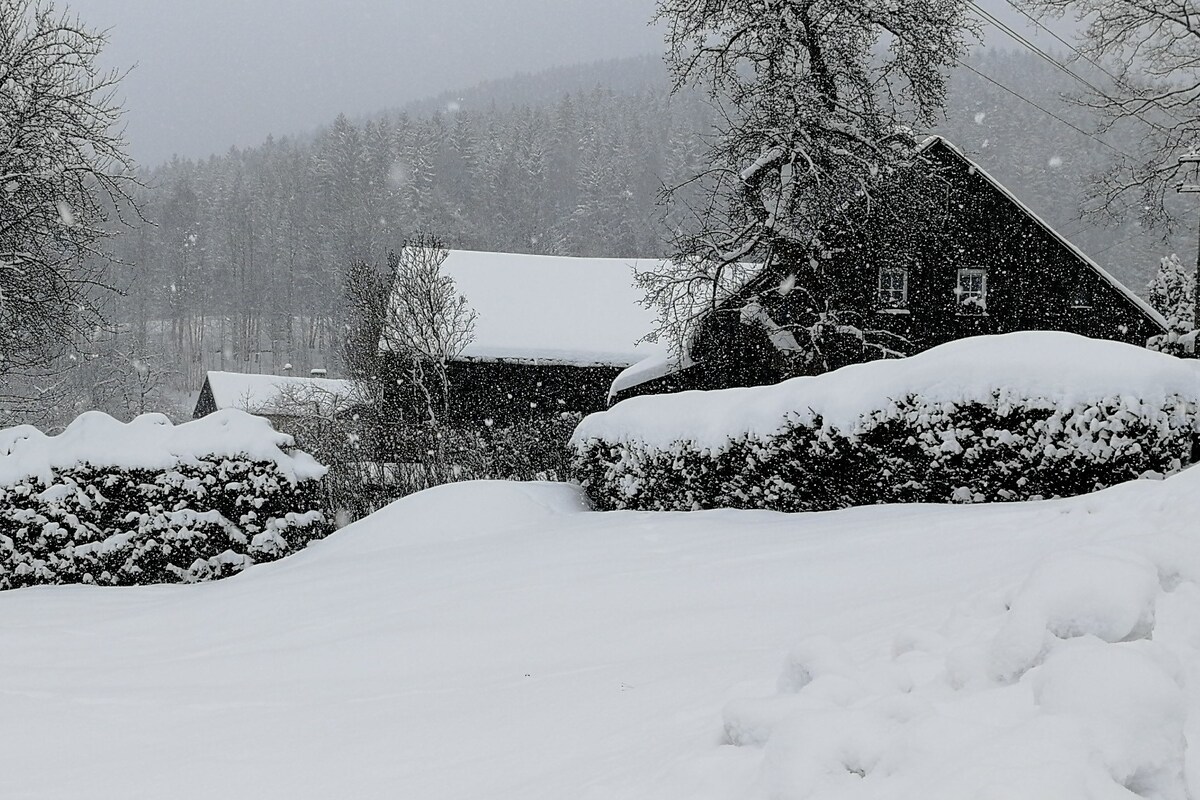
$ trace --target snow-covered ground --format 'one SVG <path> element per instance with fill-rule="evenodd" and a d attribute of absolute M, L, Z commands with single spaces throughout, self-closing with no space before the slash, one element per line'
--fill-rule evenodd
<path fill-rule="evenodd" d="M 407 498 L 288 559 L 212 584 L 134 588 L 52 587 L 0 593 L 0 797 L 109 798 L 657 798 L 1072 798 L 1185 797 L 1183 737 L 1194 734 L 1200 655 L 1200 545 L 1194 543 L 1200 496 L 1200 469 L 1162 482 L 1138 482 L 1089 497 L 1022 505 L 873 507 L 806 515 L 727 511 L 668 514 L 586 512 L 575 489 L 564 485 L 479 483 L 444 487 Z"/>

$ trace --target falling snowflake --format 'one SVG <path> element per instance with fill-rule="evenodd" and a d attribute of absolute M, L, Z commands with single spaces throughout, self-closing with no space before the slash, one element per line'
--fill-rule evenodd
<path fill-rule="evenodd" d="M 73 210 L 66 201 L 60 201 L 56 204 L 60 222 L 64 227 L 74 227 L 76 220 Z"/>

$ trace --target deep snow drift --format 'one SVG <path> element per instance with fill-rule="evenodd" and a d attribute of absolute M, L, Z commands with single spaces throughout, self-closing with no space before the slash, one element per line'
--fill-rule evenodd
<path fill-rule="evenodd" d="M 804 515 L 724 511 L 672 514 L 586 512 L 575 490 L 564 485 L 479 483 L 444 487 L 407 498 L 288 559 L 212 584 L 114 589 L 55 587 L 0 593 L 0 797 L 457 798 L 701 798 L 1183 798 L 1200 790 L 1200 763 L 1186 746 L 1200 735 L 1200 549 L 1193 529 L 1200 510 L 1200 470 L 1160 482 L 1137 482 L 1088 497 L 1021 505 L 872 507 Z"/>

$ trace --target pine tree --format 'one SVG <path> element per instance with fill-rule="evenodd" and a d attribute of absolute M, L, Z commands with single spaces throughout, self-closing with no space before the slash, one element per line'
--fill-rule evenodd
<path fill-rule="evenodd" d="M 1161 259 L 1157 273 L 1146 289 L 1149 303 L 1167 319 L 1169 332 L 1181 335 L 1193 329 L 1195 318 L 1195 279 L 1193 274 L 1189 274 L 1177 254 L 1172 254 Z"/>

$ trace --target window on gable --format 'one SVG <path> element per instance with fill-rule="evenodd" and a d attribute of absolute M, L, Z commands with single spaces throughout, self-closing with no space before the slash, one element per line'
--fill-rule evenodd
<path fill-rule="evenodd" d="M 981 315 L 987 313 L 987 271 L 983 268 L 959 268 L 957 278 L 957 285 L 955 289 L 957 310 L 959 314 L 970 315 Z"/>
<path fill-rule="evenodd" d="M 884 267 L 879 270 L 878 301 L 880 308 L 903 308 L 907 306 L 908 272 L 907 268 L 893 267 Z"/>

